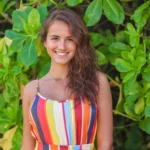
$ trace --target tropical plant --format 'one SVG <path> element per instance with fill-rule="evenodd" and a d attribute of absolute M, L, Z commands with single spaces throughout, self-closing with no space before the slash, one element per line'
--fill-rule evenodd
<path fill-rule="evenodd" d="M 1 136 L 0 143 L 0 147 L 4 150 L 19 150 L 21 145 L 22 133 L 22 119 L 21 96 L 24 85 L 30 80 L 41 77 L 47 73 L 49 69 L 49 58 L 46 53 L 44 48 L 41 44 L 38 34 L 42 23 L 48 13 L 48 10 L 55 6 L 58 7 L 69 7 L 82 16 L 90 32 L 91 42 L 96 51 L 101 68 L 106 74 L 110 82 L 112 88 L 114 113 L 114 132 L 114 146 L 115 150 L 145 150 L 150 147 L 148 143 L 150 136 L 150 70 L 150 38 L 149 34 L 150 0 L 137 0 L 136 2 L 132 0 L 91 0 L 68 0 L 61 2 L 62 1 L 36 0 L 30 0 L 26 2 L 20 1 L 19 5 L 14 1 L 9 2 L 9 1 L 2 0 L 0 3 L 0 18 L 3 18 L 9 25 L 3 28 L 3 32 L 6 28 L 5 35 L 0 40 L 0 132 Z"/>

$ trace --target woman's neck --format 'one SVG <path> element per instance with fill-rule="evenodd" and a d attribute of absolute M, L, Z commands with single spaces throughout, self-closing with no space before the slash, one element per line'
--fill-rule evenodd
<path fill-rule="evenodd" d="M 50 70 L 48 74 L 49 78 L 56 79 L 56 80 L 59 79 L 57 80 L 61 79 L 65 79 L 68 73 L 68 66 L 66 65 L 58 65 L 60 64 L 56 65 L 58 64 L 55 65 L 51 64 Z"/>

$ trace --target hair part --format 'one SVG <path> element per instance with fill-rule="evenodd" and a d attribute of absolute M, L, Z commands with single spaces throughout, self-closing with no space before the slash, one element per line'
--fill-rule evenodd
<path fill-rule="evenodd" d="M 56 8 L 51 11 L 43 23 L 43 27 L 40 33 L 41 41 L 43 44 L 46 40 L 49 27 L 53 24 L 54 21 L 58 20 L 63 21 L 69 25 L 71 31 L 74 38 L 76 39 L 77 43 L 77 48 L 75 54 L 75 55 L 72 59 L 69 64 L 68 79 L 68 83 L 67 87 L 72 90 L 71 91 L 74 96 L 75 94 L 75 99 L 79 99 L 81 97 L 79 96 L 85 97 L 91 102 L 96 102 L 99 89 L 99 81 L 97 75 L 98 66 L 97 62 L 96 53 L 95 49 L 92 48 L 90 44 L 90 39 L 88 31 L 84 23 L 80 17 L 75 13 L 71 10 L 67 9 Z"/>

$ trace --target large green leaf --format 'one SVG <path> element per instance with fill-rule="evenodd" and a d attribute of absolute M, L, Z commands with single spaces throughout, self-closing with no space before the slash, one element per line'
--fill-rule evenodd
<path fill-rule="evenodd" d="M 125 15 L 124 17 L 124 12 L 123 8 L 119 3 L 117 0 L 104 0 L 103 3 L 103 7 L 104 13 L 108 19 L 109 20 L 117 24 L 119 24 L 123 23 L 124 19 Z"/>
<path fill-rule="evenodd" d="M 146 106 L 145 109 L 145 116 L 149 116 L 150 118 L 150 106 Z"/>
<path fill-rule="evenodd" d="M 42 23 L 48 14 L 47 7 L 46 7 L 43 5 L 40 6 L 36 9 L 39 11 L 40 17 L 40 22 Z"/>
<path fill-rule="evenodd" d="M 14 51 L 12 52 L 17 52 L 21 50 L 23 46 L 23 44 L 25 40 L 26 39 L 16 39 L 18 40 L 13 40 L 10 46 L 10 50 Z"/>
<path fill-rule="evenodd" d="M 70 6 L 74 6 L 79 4 L 83 2 L 83 0 L 66 0 L 67 4 Z"/>
<path fill-rule="evenodd" d="M 129 81 L 125 83 L 124 88 L 124 94 L 127 95 L 134 95 L 140 93 L 141 93 L 142 89 L 141 85 L 137 82 L 135 82 L 131 83 L 133 82 L 129 80 Z"/>
<path fill-rule="evenodd" d="M 149 134 L 150 134 L 150 117 L 147 117 L 139 123 L 139 126 L 141 129 Z"/>
<path fill-rule="evenodd" d="M 98 33 L 91 32 L 90 34 L 92 45 L 95 47 L 102 43 L 103 43 L 103 42 L 105 38 L 104 36 Z"/>
<path fill-rule="evenodd" d="M 135 22 L 139 22 L 143 16 L 142 15 L 143 10 L 144 10 L 149 7 L 150 3 L 150 1 L 148 1 L 146 2 L 141 5 L 135 10 L 133 16 L 132 14 L 131 19 L 134 19 Z"/>
<path fill-rule="evenodd" d="M 132 66 L 136 68 L 134 69 L 141 70 L 141 68 L 146 62 L 146 58 L 143 56 L 139 56 L 135 59 L 134 66 Z"/>
<path fill-rule="evenodd" d="M 50 62 L 49 62 L 44 65 L 43 66 L 41 70 L 38 75 L 38 78 L 40 78 L 47 74 L 49 70 L 50 66 Z"/>
<path fill-rule="evenodd" d="M 135 27 L 130 23 L 128 23 L 127 26 L 128 31 L 125 31 L 125 33 L 129 35 L 129 40 L 131 47 L 135 47 L 134 46 L 139 44 L 140 38 L 139 40 L 140 34 L 139 35 L 138 31 L 136 31 Z"/>
<path fill-rule="evenodd" d="M 139 98 L 135 105 L 135 113 L 137 114 L 141 114 L 144 110 L 145 105 L 144 98 L 142 97 L 140 98 Z"/>
<path fill-rule="evenodd" d="M 113 53 L 117 53 L 116 54 L 123 52 L 121 51 L 130 51 L 131 50 L 130 46 L 127 45 L 123 43 L 119 42 L 116 42 L 112 43 L 109 47 L 109 51 Z"/>
<path fill-rule="evenodd" d="M 25 43 L 25 44 L 22 50 L 20 55 L 21 59 L 21 61 L 22 61 L 24 65 L 28 66 L 34 63 L 35 63 L 35 62 L 37 59 L 37 52 L 35 44 L 33 40 L 33 39 L 29 40 Z"/>
<path fill-rule="evenodd" d="M 134 80 L 135 80 L 137 76 L 137 72 L 136 72 L 133 70 L 129 72 L 123 77 L 123 83 L 127 82 L 128 80 L 132 78 Z"/>
<path fill-rule="evenodd" d="M 32 33 L 36 33 L 38 30 L 40 26 L 40 15 L 37 9 L 32 9 L 28 16 L 28 26 L 29 24 L 32 32 Z"/>
<path fill-rule="evenodd" d="M 147 9 L 143 11 L 141 20 L 138 22 L 136 24 L 137 27 L 143 27 L 147 22 L 150 15 L 150 11 L 148 7 Z"/>
<path fill-rule="evenodd" d="M 133 119 L 138 119 L 138 116 L 135 114 L 134 109 L 134 104 L 130 105 L 132 104 L 124 103 L 124 107 L 125 113 L 129 116 L 135 118 Z"/>
<path fill-rule="evenodd" d="M 15 10 L 15 12 L 14 10 L 12 15 L 13 25 L 13 30 L 18 30 L 16 31 L 20 30 L 23 30 L 23 25 L 26 20 L 27 22 L 27 16 L 28 18 L 27 14 L 19 10 Z"/>
<path fill-rule="evenodd" d="M 127 72 L 132 70 L 133 69 L 131 64 L 128 62 L 120 58 L 119 58 L 117 59 L 116 60 L 115 65 L 117 70 L 121 72 Z"/>
<path fill-rule="evenodd" d="M 92 26 L 97 23 L 100 19 L 102 14 L 102 0 L 93 0 L 88 6 L 85 13 L 84 20 L 86 22 L 87 26 Z"/>
<path fill-rule="evenodd" d="M 150 106 L 150 91 L 148 92 L 147 92 L 145 96 L 146 98 L 146 106 Z"/>
<path fill-rule="evenodd" d="M 96 53 L 98 60 L 98 64 L 102 65 L 105 64 L 106 64 L 107 60 L 105 55 L 101 52 L 97 50 Z"/>
<path fill-rule="evenodd" d="M 21 146 L 22 138 L 22 129 L 19 127 L 18 127 L 13 137 L 12 144 L 13 147 L 12 150 L 19 150 Z"/>
<path fill-rule="evenodd" d="M 12 40 L 23 40 L 28 37 L 28 35 L 24 33 L 18 32 L 11 30 L 6 30 L 5 34 L 6 36 L 7 37 Z"/>

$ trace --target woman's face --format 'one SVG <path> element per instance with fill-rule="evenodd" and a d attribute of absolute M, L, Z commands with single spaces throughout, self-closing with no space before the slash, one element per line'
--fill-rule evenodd
<path fill-rule="evenodd" d="M 74 57 L 77 45 L 76 47 L 76 44 L 75 39 L 72 34 L 70 28 L 68 24 L 62 21 L 58 20 L 54 21 L 50 27 L 49 27 L 47 35 L 46 40 L 44 43 L 44 44 L 47 49 L 47 51 L 49 55 L 51 58 L 52 63 L 56 63 L 61 65 L 65 65 L 69 63 L 70 60 Z"/>

